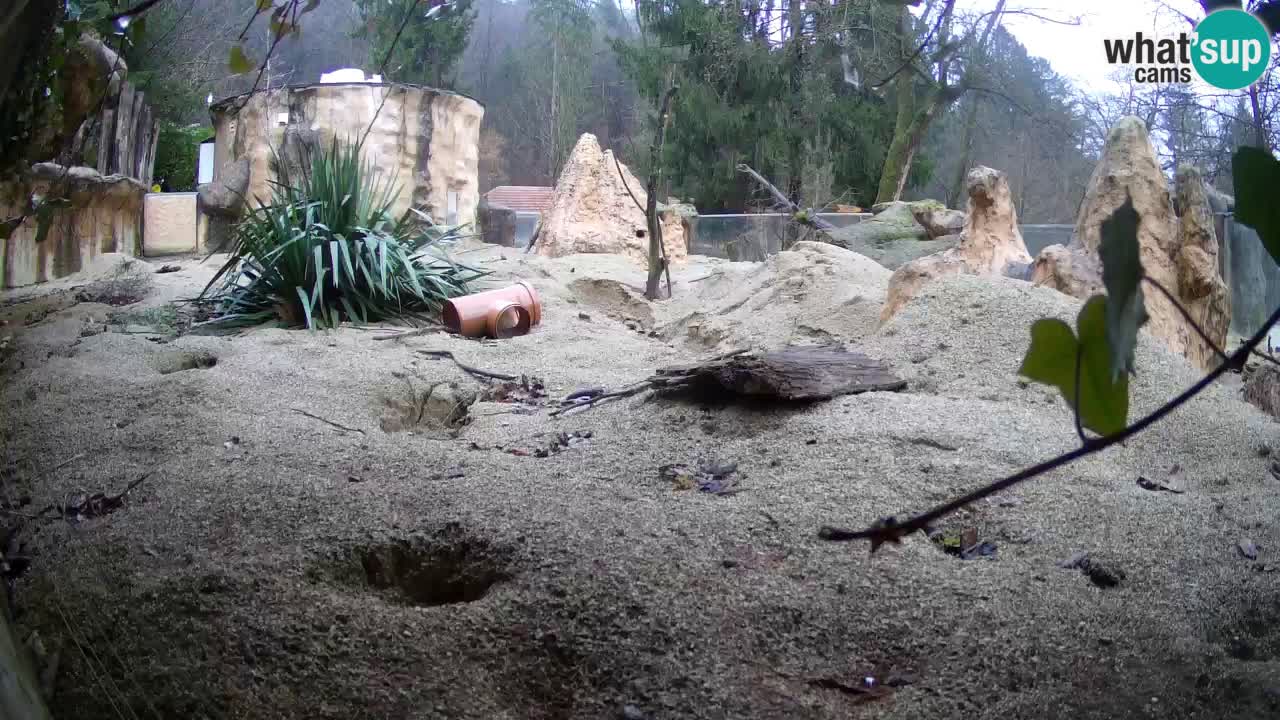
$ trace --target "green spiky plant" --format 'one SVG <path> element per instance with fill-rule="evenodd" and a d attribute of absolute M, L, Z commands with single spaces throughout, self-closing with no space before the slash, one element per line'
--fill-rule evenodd
<path fill-rule="evenodd" d="M 428 321 L 438 317 L 445 300 L 470 293 L 469 284 L 489 273 L 451 261 L 443 249 L 461 237 L 460 227 L 439 226 L 419 212 L 394 219 L 390 210 L 399 193 L 394 184 L 360 159 L 359 146 L 334 140 L 327 146 L 318 145 L 300 152 L 296 168 L 273 154 L 272 165 L 276 175 L 269 204 L 260 202 L 237 225 L 229 258 L 202 292 L 199 299 L 213 305 L 214 325 L 249 325 L 277 319 L 287 325 L 329 329 L 345 321 L 364 323 L 393 319 Z"/>

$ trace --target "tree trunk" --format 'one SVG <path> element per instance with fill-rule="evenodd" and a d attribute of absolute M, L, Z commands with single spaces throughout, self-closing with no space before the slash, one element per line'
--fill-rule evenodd
<path fill-rule="evenodd" d="M 1253 122 L 1254 140 L 1255 147 L 1265 150 L 1269 150 L 1269 144 L 1267 140 L 1260 104 L 1259 95 L 1256 84 L 1249 87 L 1249 95 Z"/>
<path fill-rule="evenodd" d="M 662 230 L 657 211 L 658 180 L 661 172 L 663 143 L 672 99 L 679 87 L 673 84 L 665 93 L 661 102 L 656 133 L 651 150 L 649 174 L 647 183 L 646 216 L 649 241 L 648 256 L 648 270 L 645 297 L 651 300 L 658 299 L 661 276 L 666 269 L 668 274 L 668 290 L 670 294 L 670 277 L 663 243 Z"/>
<path fill-rule="evenodd" d="M 960 157 L 952 183 L 948 191 L 946 202 L 947 207 L 954 208 L 958 207 L 965 188 L 965 181 L 969 167 L 972 162 L 973 138 L 976 127 L 978 108 L 978 97 L 970 97 L 964 123 Z"/>
<path fill-rule="evenodd" d="M 914 151 L 908 148 L 908 144 L 916 105 L 914 79 L 910 73 L 904 70 L 900 73 L 895 82 L 896 99 L 898 104 L 895 126 L 891 142 L 885 158 L 875 202 L 880 203 L 898 199 L 901 178 L 906 174 Z"/>

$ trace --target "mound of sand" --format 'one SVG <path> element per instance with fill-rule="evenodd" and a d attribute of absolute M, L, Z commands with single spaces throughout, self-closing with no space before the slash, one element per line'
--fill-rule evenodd
<path fill-rule="evenodd" d="M 651 718 L 1264 717 L 1276 711 L 1280 654 L 1280 534 L 1264 443 L 1276 442 L 1275 424 L 1225 389 L 1215 389 L 1124 446 L 1078 462 L 943 521 L 942 531 L 974 530 L 998 549 L 995 557 L 960 561 L 918 535 L 867 560 L 865 546 L 826 545 L 814 536 L 821 523 L 855 525 L 922 508 L 1077 445 L 1068 411 L 1050 389 L 1021 383 L 1015 374 L 1035 318 L 1075 316 L 1078 301 L 1018 281 L 960 276 L 933 281 L 882 329 L 874 330 L 888 272 L 837 248 L 804 245 L 759 265 L 693 258 L 675 274 L 675 301 L 638 301 L 644 271 L 617 256 L 503 257 L 499 248 L 467 256 L 504 279 L 531 279 L 544 297 L 544 323 L 531 335 L 494 343 L 433 334 L 384 343 L 355 328 L 323 333 L 263 329 L 233 338 L 183 337 L 165 343 L 118 333 L 78 336 L 79 306 L 52 314 L 19 337 L 5 366 L 5 497 L 30 496 L 36 509 L 76 491 L 117 490 L 146 470 L 154 472 L 121 511 L 82 524 L 52 523 L 24 536 L 35 564 L 16 589 L 25 627 L 72 648 L 68 623 L 102 661 L 65 651 L 52 708 L 59 717 L 117 718 L 104 696 L 159 717 L 620 718 L 626 705 Z M 553 395 L 588 385 L 618 386 L 733 344 L 771 344 L 840 341 L 891 362 L 910 388 L 793 407 L 704 406 L 685 400 L 635 397 L 557 420 L 484 399 L 469 406 L 470 423 L 447 432 L 435 427 L 379 429 L 390 401 L 446 382 L 483 389 L 451 363 L 418 355 L 416 349 L 452 350 L 462 362 L 493 371 L 541 376 Z M 1144 336 L 1138 350 L 1133 414 L 1147 411 L 1195 379 L 1187 363 Z M 740 494 L 718 496 L 674 488 L 659 467 L 700 462 L 736 463 Z M 1107 588 L 1058 563 L 1082 551 L 1122 582 Z M 1183 494 L 1144 491 L 1137 477 L 1164 477 L 1179 465 Z M 576 439 L 545 458 L 501 449 L 552 443 L 561 432 Z M 868 674 L 894 688 L 872 702 L 852 689 Z M 1240 557 L 1242 539 L 1262 548 L 1255 561 Z"/>

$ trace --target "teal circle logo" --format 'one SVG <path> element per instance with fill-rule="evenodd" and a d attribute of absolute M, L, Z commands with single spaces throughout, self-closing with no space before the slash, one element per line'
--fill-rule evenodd
<path fill-rule="evenodd" d="M 1270 36 L 1264 24 L 1255 16 L 1241 9 L 1219 9 L 1208 15 L 1197 25 L 1193 41 L 1192 63 L 1201 78 L 1209 84 L 1223 90 L 1237 90 L 1245 88 L 1258 81 L 1269 65 L 1271 52 Z"/>

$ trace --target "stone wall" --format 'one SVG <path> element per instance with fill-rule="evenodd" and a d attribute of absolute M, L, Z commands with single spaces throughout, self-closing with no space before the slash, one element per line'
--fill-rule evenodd
<path fill-rule="evenodd" d="M 71 167 L 62 181 L 64 168 L 49 162 L 33 166 L 31 181 L 0 182 L 0 218 L 21 215 L 27 200 L 33 194 L 48 195 L 52 184 L 65 182 L 70 206 L 55 212 L 46 237 L 36 244 L 37 222 L 31 216 L 6 240 L 0 240 L 0 276 L 6 289 L 55 279 L 76 272 L 100 254 L 116 252 L 137 255 L 142 250 L 142 211 L 146 187 L 136 180 L 119 175 L 104 176 L 89 168 Z"/>
<path fill-rule="evenodd" d="M 197 206 L 197 194 L 193 192 L 180 193 L 148 193 L 144 200 L 144 232 L 142 252 L 145 257 L 201 252 L 205 249 L 209 218 L 199 213 Z"/>
<path fill-rule="evenodd" d="M 285 158 L 310 142 L 359 141 L 377 114 L 362 150 L 362 156 L 394 181 L 400 192 L 393 209 L 397 217 L 412 206 L 430 215 L 437 222 L 446 222 L 450 209 L 449 194 L 455 194 L 454 213 L 459 223 L 474 222 L 479 199 L 478 166 L 479 131 L 484 111 L 480 104 L 466 96 L 430 88 L 398 84 L 349 83 L 292 87 L 225 99 L 211 106 L 215 134 L 215 170 L 244 157 L 250 158 L 249 199 L 269 200 L 272 149 Z"/>

